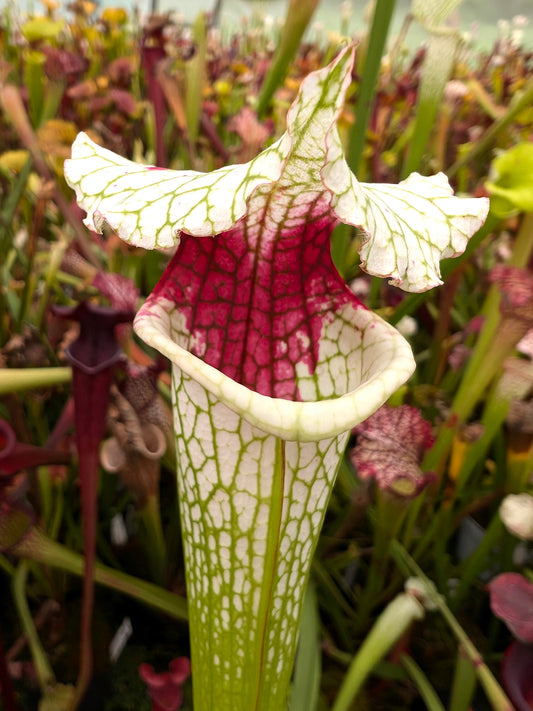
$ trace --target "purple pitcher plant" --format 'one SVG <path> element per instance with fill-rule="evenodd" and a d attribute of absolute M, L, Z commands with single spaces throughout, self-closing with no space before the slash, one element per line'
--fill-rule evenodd
<path fill-rule="evenodd" d="M 440 283 L 439 259 L 461 253 L 488 213 L 487 200 L 455 197 L 444 174 L 425 178 L 415 173 L 397 186 L 359 183 L 347 165 L 336 124 L 351 80 L 353 49 L 346 48 L 331 65 L 306 77 L 287 116 L 287 131 L 252 161 L 205 173 L 165 170 L 138 165 L 94 144 L 85 134 L 78 135 L 65 174 L 87 216 L 86 224 L 99 231 L 107 224 L 129 243 L 148 249 L 178 247 L 165 273 L 137 315 L 134 327 L 141 338 L 169 358 L 173 365 L 174 415 L 178 457 L 178 485 L 186 566 L 195 710 L 280 711 L 287 701 L 302 601 L 313 554 L 338 466 L 352 428 L 374 412 L 415 370 L 410 346 L 397 331 L 360 303 L 337 273 L 330 256 L 330 233 L 339 220 L 362 229 L 361 263 L 366 270 L 408 290 L 423 291 Z"/>

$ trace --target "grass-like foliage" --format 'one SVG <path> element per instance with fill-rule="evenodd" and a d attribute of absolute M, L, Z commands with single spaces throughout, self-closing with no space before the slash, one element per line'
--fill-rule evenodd
<path fill-rule="evenodd" d="M 533 557 L 533 52 L 520 44 L 521 17 L 484 53 L 445 23 L 457 2 L 415 2 L 406 23 L 419 22 L 427 31 L 427 43 L 413 52 L 388 32 L 394 2 L 377 0 L 373 16 L 355 37 L 303 34 L 317 3 L 291 3 L 282 29 L 255 15 L 233 34 L 204 14 L 190 27 L 169 15 L 139 16 L 77 0 L 64 9 L 46 0 L 42 16 L 3 12 L 0 27 L 0 710 L 165 709 L 256 711 L 290 711 L 531 709 L 533 699 L 527 665 L 517 662 L 530 653 Z M 420 264 L 408 249 L 415 234 Z"/>

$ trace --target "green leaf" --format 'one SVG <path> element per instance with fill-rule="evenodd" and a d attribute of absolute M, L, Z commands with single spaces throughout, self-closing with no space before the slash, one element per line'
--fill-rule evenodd
<path fill-rule="evenodd" d="M 317 706 L 319 691 L 321 671 L 321 658 L 319 634 L 319 621 L 317 600 L 314 587 L 310 581 L 307 587 L 306 594 L 304 598 L 300 628 L 298 651 L 296 659 L 290 701 L 290 711 L 314 711 Z"/>
<path fill-rule="evenodd" d="M 486 187 L 491 195 L 491 210 L 500 217 L 505 217 L 518 212 L 533 212 L 533 143 L 528 142 L 519 144 L 501 154 L 493 160 L 491 168 L 491 180 L 486 182 Z"/>
<path fill-rule="evenodd" d="M 366 679 L 376 665 L 390 650 L 399 640 L 413 622 L 424 618 L 424 608 L 414 595 L 406 593 L 401 593 L 394 598 L 383 611 L 377 619 L 351 663 L 335 701 L 332 711 L 349 711 L 355 707 L 354 700 L 361 689 Z"/>
<path fill-rule="evenodd" d="M 187 81 L 186 102 L 186 109 L 187 127 L 191 141 L 195 142 L 198 136 L 203 97 L 204 86 L 206 77 L 207 37 L 207 31 L 204 13 L 200 13 L 195 22 L 193 28 L 193 37 L 196 47 L 196 51 L 193 57 L 185 63 L 185 72 Z"/>
<path fill-rule="evenodd" d="M 317 7 L 319 0 L 289 0 L 281 39 L 271 63 L 269 70 L 263 84 L 258 102 L 257 112 L 259 117 L 264 116 L 272 97 L 277 88 L 282 85 L 291 61 L 299 48 L 301 39 Z"/>

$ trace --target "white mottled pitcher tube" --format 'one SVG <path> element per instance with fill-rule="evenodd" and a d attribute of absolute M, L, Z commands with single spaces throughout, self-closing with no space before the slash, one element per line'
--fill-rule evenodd
<path fill-rule="evenodd" d="M 344 452 L 350 423 L 356 424 L 378 407 L 412 372 L 414 365 L 410 348 L 398 333 L 369 310 L 357 315 L 358 329 L 344 319 L 326 324 L 325 330 L 334 328 L 339 342 L 352 350 L 341 355 L 353 366 L 348 378 L 339 371 L 337 379 L 352 389 L 336 398 L 309 402 L 291 402 L 240 391 L 243 387 L 204 364 L 172 340 L 172 305 L 166 313 L 164 302 L 149 300 L 136 319 L 136 331 L 173 361 L 173 389 L 178 461 L 178 483 L 182 531 L 187 569 L 187 591 L 190 626 L 195 709 L 202 711 L 280 711 L 285 708 L 296 647 L 299 617 L 310 566 L 338 466 Z M 263 407 L 263 429 L 257 421 Z M 343 419 L 349 411 L 349 423 Z M 296 432 L 301 439 L 291 439 Z"/>

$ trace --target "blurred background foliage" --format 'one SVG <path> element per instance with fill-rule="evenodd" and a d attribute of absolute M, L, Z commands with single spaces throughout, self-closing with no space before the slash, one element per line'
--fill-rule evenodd
<path fill-rule="evenodd" d="M 236 32 L 220 26 L 217 11 L 199 15 L 189 24 L 167 11 L 141 19 L 138 13 L 77 0 L 64 9 L 54 0 L 45 0 L 40 11 L 23 15 L 9 5 L 0 21 L 0 575 L 1 575 L 2 668 L 12 676 L 20 709 L 66 708 L 63 684 L 77 679 L 79 620 L 85 616 L 79 576 L 83 572 L 79 461 L 82 446 L 98 451 L 99 439 L 82 444 L 72 404 L 79 396 L 72 384 L 72 347 L 84 327 L 93 335 L 98 328 L 85 313 L 102 308 L 123 324 L 115 332 L 118 356 L 105 404 L 105 436 L 116 443 L 103 448 L 103 469 L 98 468 L 95 581 L 108 587 L 97 589 L 92 624 L 97 666 L 83 709 L 151 708 L 136 668 L 143 660 L 163 667 L 176 655 L 188 655 L 183 567 L 173 477 L 175 455 L 170 434 L 167 366 L 135 341 L 129 322 L 140 300 L 153 288 L 170 256 L 124 246 L 113 233 L 101 238 L 87 230 L 63 176 L 63 162 L 78 131 L 85 130 L 97 142 L 132 159 L 177 169 L 208 171 L 227 163 L 247 161 L 282 134 L 288 109 L 303 77 L 323 65 L 350 39 L 353 19 L 346 4 L 338 15 L 337 32 L 311 26 L 317 9 L 313 1 L 288 4 L 286 21 L 280 25 L 255 11 Z M 348 100 L 338 124 L 351 166 L 362 181 L 397 182 L 413 169 L 427 174 L 444 171 L 457 191 L 492 198 L 487 225 L 473 239 L 464 257 L 443 264 L 444 287 L 421 295 L 405 295 L 359 270 L 357 230 L 335 231 L 331 247 L 339 270 L 361 300 L 403 330 L 413 346 L 419 369 L 391 405 L 411 404 L 431 425 L 435 442 L 419 465 L 433 483 L 413 498 L 396 495 L 392 504 L 378 487 L 359 478 L 352 454 L 356 432 L 338 478 L 313 569 L 313 586 L 301 620 L 303 640 L 297 660 L 291 709 L 332 709 L 339 687 L 348 688 L 342 708 L 431 709 L 508 708 L 496 678 L 511 635 L 490 611 L 486 582 L 495 574 L 516 571 L 531 579 L 531 544 L 502 523 L 498 507 L 508 494 L 530 493 L 533 466 L 533 50 L 523 40 L 526 18 L 500 24 L 495 42 L 484 50 L 455 28 L 453 6 L 459 3 L 413 3 L 402 12 L 403 25 L 391 32 L 394 2 L 380 0 L 357 27 L 357 60 Z M 417 575 L 433 580 L 437 610 L 381 652 L 363 690 L 350 680 L 357 651 L 377 618 L 401 589 L 406 577 Z M 124 421 L 134 422 L 139 433 L 132 464 L 115 457 Z M 113 662 L 106 650 L 124 618 L 133 620 L 134 636 Z M 163 437 L 165 453 L 147 468 L 146 448 L 155 428 Z M 404 44 L 409 25 L 425 39 L 413 49 Z M 152 474 L 141 482 L 130 474 L 142 457 L 142 470 Z"/>

